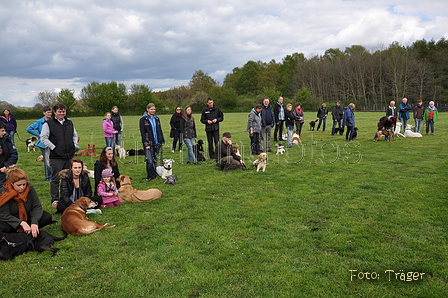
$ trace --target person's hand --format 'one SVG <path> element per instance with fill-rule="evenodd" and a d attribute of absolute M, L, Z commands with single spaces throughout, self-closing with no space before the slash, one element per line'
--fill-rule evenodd
<path fill-rule="evenodd" d="M 58 205 L 58 201 L 53 201 L 51 206 L 54 208 L 56 208 Z"/>
<path fill-rule="evenodd" d="M 145 147 L 145 149 L 149 150 L 150 148 L 149 144 L 148 146 Z"/>
<path fill-rule="evenodd" d="M 37 224 L 32 224 L 31 227 L 31 233 L 34 239 L 35 238 L 37 237 L 39 233 L 39 229 Z"/>
<path fill-rule="evenodd" d="M 0 167 L 0 172 L 6 172 L 6 167 L 5 166 L 1 168 Z"/>

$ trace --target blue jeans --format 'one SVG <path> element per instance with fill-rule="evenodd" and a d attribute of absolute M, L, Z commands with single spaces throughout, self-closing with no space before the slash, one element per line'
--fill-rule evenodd
<path fill-rule="evenodd" d="M 292 139 L 294 126 L 288 126 L 286 127 L 287 129 L 287 148 L 291 148 L 292 146 Z"/>
<path fill-rule="evenodd" d="M 150 146 L 150 150 L 145 148 L 146 162 L 146 166 L 147 178 L 150 179 L 155 179 L 157 176 L 156 168 L 157 166 L 158 157 L 161 147 L 160 145 L 156 145 L 154 146 Z"/>
<path fill-rule="evenodd" d="M 194 138 L 186 138 L 184 141 L 185 145 L 186 144 L 188 151 L 187 157 L 186 161 L 189 162 L 190 160 L 190 159 L 195 163 L 197 162 L 196 157 L 195 157 L 193 148 L 194 142 Z"/>
<path fill-rule="evenodd" d="M 121 142 L 122 131 L 120 129 L 116 135 L 115 133 L 114 140 L 115 138 L 115 143 L 116 145 L 120 146 Z"/>
<path fill-rule="evenodd" d="M 15 132 L 14 130 L 10 130 L 5 132 L 10 135 L 11 141 L 13 145 L 15 145 L 14 142 L 14 136 Z"/>
<path fill-rule="evenodd" d="M 434 120 L 432 119 L 428 119 L 426 122 L 426 134 L 428 134 L 430 127 L 431 129 L 431 133 L 434 134 Z"/>
<path fill-rule="evenodd" d="M 422 121 L 422 119 L 415 119 L 415 132 L 420 133 Z"/>
<path fill-rule="evenodd" d="M 323 131 L 325 131 L 326 125 L 326 119 L 328 118 L 321 118 L 323 119 L 319 119 L 317 130 L 319 130 L 322 123 L 323 121 Z"/>
<path fill-rule="evenodd" d="M 352 141 L 354 132 L 354 126 L 347 126 L 346 137 L 346 141 Z"/>
<path fill-rule="evenodd" d="M 109 147 L 114 148 L 114 137 L 105 137 L 106 147 Z"/>
<path fill-rule="evenodd" d="M 400 119 L 402 124 L 402 131 L 399 132 L 404 133 L 405 129 L 406 131 L 407 120 L 409 119 L 407 119 L 403 117 L 403 118 Z"/>
<path fill-rule="evenodd" d="M 52 174 L 52 170 L 50 164 L 50 157 L 49 159 L 50 153 L 50 149 L 48 148 L 45 149 L 41 148 L 40 147 L 43 158 L 44 168 L 44 169 L 46 180 L 47 181 L 49 182 L 51 179 Z"/>

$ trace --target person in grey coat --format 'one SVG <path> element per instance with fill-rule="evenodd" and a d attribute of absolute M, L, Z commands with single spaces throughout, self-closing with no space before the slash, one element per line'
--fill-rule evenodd
<path fill-rule="evenodd" d="M 246 131 L 248 132 L 250 137 L 251 143 L 251 153 L 252 155 L 256 155 L 260 154 L 261 150 L 260 149 L 260 142 L 261 120 L 261 116 L 260 114 L 263 108 L 261 104 L 259 104 L 254 108 L 252 109 L 248 116 L 248 122 Z"/>

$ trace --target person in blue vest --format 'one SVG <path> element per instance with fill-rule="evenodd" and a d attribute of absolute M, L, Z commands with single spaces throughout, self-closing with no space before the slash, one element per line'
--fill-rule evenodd
<path fill-rule="evenodd" d="M 36 146 L 40 148 L 43 158 L 45 178 L 48 183 L 51 180 L 52 172 L 50 165 L 50 149 L 45 146 L 42 142 L 40 138 L 40 132 L 41 134 L 43 124 L 47 121 L 51 119 L 52 114 L 52 110 L 50 106 L 44 106 L 43 111 L 43 117 L 39 119 L 32 124 L 27 127 L 26 131 L 30 134 L 38 137 L 38 142 L 37 140 Z"/>
<path fill-rule="evenodd" d="M 156 107 L 154 103 L 149 103 L 146 108 L 146 113 L 141 117 L 139 125 L 142 139 L 143 149 L 145 150 L 146 162 L 146 167 L 147 177 L 145 181 L 146 183 L 157 177 L 156 167 L 157 167 L 158 158 L 161 148 L 165 143 L 163 133 L 161 127 L 160 120 L 155 113 L 156 113 Z"/>

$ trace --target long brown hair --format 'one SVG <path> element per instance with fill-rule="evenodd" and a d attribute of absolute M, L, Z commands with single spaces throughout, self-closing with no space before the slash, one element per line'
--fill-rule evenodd
<path fill-rule="evenodd" d="M 115 159 L 115 153 L 113 148 L 111 147 L 104 147 L 101 152 L 100 157 L 100 159 L 99 159 L 101 163 L 104 167 L 107 167 L 107 162 L 106 151 L 111 150 L 112 150 L 113 154 L 113 156 L 110 162 L 110 166 L 113 167 L 114 167 L 118 164 L 117 163 Z"/>
<path fill-rule="evenodd" d="M 192 111 L 191 105 L 190 107 L 189 105 L 185 107 L 184 110 L 184 116 L 183 114 L 184 119 L 186 122 L 190 121 L 190 120 L 194 122 L 194 118 L 192 114 L 192 112 L 191 113 L 189 116 L 187 113 L 187 109 L 190 108 L 191 110 Z"/>

